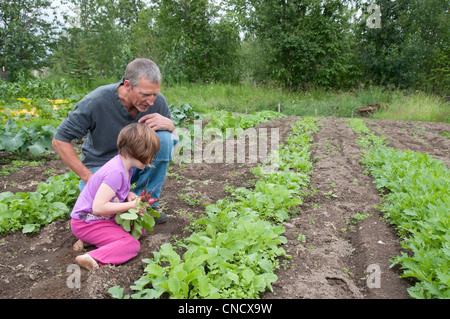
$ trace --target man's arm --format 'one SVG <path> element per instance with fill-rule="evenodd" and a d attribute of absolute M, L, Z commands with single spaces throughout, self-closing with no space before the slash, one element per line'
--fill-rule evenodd
<path fill-rule="evenodd" d="M 63 162 L 71 169 L 86 183 L 93 174 L 81 161 L 71 143 L 61 141 L 54 138 L 52 142 L 53 147 L 60 157 Z"/>

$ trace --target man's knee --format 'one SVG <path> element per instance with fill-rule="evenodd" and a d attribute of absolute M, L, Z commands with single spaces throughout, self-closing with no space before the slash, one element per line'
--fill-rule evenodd
<path fill-rule="evenodd" d="M 160 149 L 158 153 L 155 158 L 155 160 L 168 161 L 172 158 L 174 151 L 175 146 L 177 145 L 179 141 L 177 136 L 168 131 L 158 131 L 156 132 L 159 137 L 160 141 Z"/>

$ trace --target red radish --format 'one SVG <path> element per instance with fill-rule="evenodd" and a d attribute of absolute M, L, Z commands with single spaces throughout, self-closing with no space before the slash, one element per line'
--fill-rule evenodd
<path fill-rule="evenodd" d="M 158 199 L 156 198 L 151 198 L 151 196 L 152 192 L 148 193 L 147 193 L 145 189 L 144 189 L 141 194 L 141 201 L 145 202 L 151 205 L 158 201 Z"/>

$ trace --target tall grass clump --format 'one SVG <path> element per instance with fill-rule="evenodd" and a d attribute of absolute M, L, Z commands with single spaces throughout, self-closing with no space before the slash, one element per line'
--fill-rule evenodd
<path fill-rule="evenodd" d="M 344 108 L 334 107 L 339 94 L 320 89 L 313 88 L 307 91 L 293 91 L 275 87 L 263 86 L 256 86 L 246 83 L 242 83 L 238 85 L 222 84 L 208 84 L 204 85 L 192 84 L 180 84 L 173 86 L 161 88 L 169 104 L 178 105 L 183 102 L 191 104 L 200 112 L 208 112 L 212 110 L 220 110 L 232 112 L 249 113 L 264 111 L 280 111 L 286 115 L 307 116 L 315 115 L 318 108 L 317 116 L 341 116 L 342 113 L 351 114 L 351 110 Z"/>
<path fill-rule="evenodd" d="M 450 123 L 450 105 L 444 98 L 434 95 L 422 93 L 405 96 L 398 94 L 393 95 L 394 97 L 388 105 L 379 112 L 375 113 L 373 117 L 377 119 L 385 119 L 406 120 L 430 122 L 441 122 Z"/>

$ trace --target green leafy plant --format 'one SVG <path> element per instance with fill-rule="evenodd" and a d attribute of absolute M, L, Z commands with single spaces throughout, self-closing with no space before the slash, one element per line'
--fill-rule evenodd
<path fill-rule="evenodd" d="M 125 295 L 123 289 L 116 286 L 109 289 L 110 294 L 117 298 L 159 298 L 163 296 L 171 298 L 256 298 L 267 289 L 272 290 L 272 283 L 278 279 L 274 271 L 279 267 L 279 257 L 290 258 L 281 246 L 288 241 L 283 235 L 285 229 L 279 223 L 289 218 L 289 207 L 301 204 L 301 192 L 296 188 L 307 186 L 309 171 L 267 170 L 262 166 L 255 170 L 258 177 L 265 176 L 256 184 L 254 193 L 248 189 L 231 190 L 231 195 L 206 206 L 206 215 L 192 222 L 192 228 L 196 230 L 180 244 L 183 252 L 181 256 L 170 243 L 163 244 L 158 251 L 153 252 L 154 257 L 143 260 L 147 265 L 142 276 L 130 287 L 135 292 L 130 295 Z M 293 135 L 305 133 L 301 128 Z M 300 148 L 296 145 L 290 144 L 292 150 Z M 311 122 L 303 128 L 311 134 L 305 127 L 312 127 Z M 299 121 L 297 125 L 302 126 L 304 121 Z M 305 139 L 306 144 L 312 139 Z M 309 156 L 306 151 L 302 156 Z"/>
<path fill-rule="evenodd" d="M 242 131 L 260 124 L 268 121 L 272 119 L 277 118 L 284 116 L 282 113 L 271 111 L 266 111 L 256 112 L 251 114 L 245 115 L 240 115 L 235 113 L 223 111 L 214 111 L 204 115 L 212 121 L 206 125 L 204 129 L 206 130 L 212 128 L 220 130 L 222 133 L 224 138 L 227 138 L 231 136 L 231 134 L 238 134 Z"/>
<path fill-rule="evenodd" d="M 174 104 L 169 105 L 169 109 L 171 113 L 171 118 L 174 123 L 175 126 L 186 126 L 190 124 L 195 120 L 199 120 L 203 119 L 203 115 L 199 113 L 194 111 L 194 109 L 190 104 L 184 103 L 182 102 L 180 106 L 179 107 L 172 105 Z"/>
<path fill-rule="evenodd" d="M 40 227 L 48 224 L 54 220 L 68 217 L 79 193 L 78 185 L 79 179 L 71 170 L 69 173 L 48 178 L 46 182 L 43 182 L 38 185 L 36 192 L 19 192 L 15 194 L 11 192 L 6 192 L 0 193 L 0 234 L 9 231 L 15 231 L 22 229 L 23 234 L 38 231 Z"/>
<path fill-rule="evenodd" d="M 375 182 L 376 187 L 383 193 L 383 203 L 379 208 L 396 227 L 403 238 L 402 247 L 408 251 L 403 253 L 392 260 L 392 266 L 399 264 L 404 271 L 401 277 L 411 277 L 418 281 L 407 290 L 412 297 L 422 299 L 437 298 L 450 299 L 450 248 L 449 244 L 450 236 L 450 202 L 449 198 L 450 180 L 450 172 L 443 163 L 424 153 L 398 150 L 376 143 L 370 142 L 367 146 L 360 161 L 367 167 Z M 361 120 L 357 125 L 363 130 L 368 131 Z M 369 131 L 366 136 L 373 136 Z"/>
<path fill-rule="evenodd" d="M 280 235 L 285 229 L 281 226 L 273 226 L 270 222 L 259 219 L 258 215 L 250 210 L 245 210 L 239 213 L 230 210 L 231 205 L 235 210 L 236 206 L 225 200 L 215 205 L 211 205 L 206 208 L 208 216 L 196 221 L 196 225 L 201 225 L 203 230 L 195 233 L 186 239 L 186 251 L 181 258 L 169 242 L 163 245 L 158 252 L 154 252 L 154 258 L 144 260 L 148 265 L 145 270 L 145 274 L 131 288 L 137 292 L 130 297 L 135 298 L 158 298 L 165 292 L 172 298 L 254 298 L 267 287 L 271 288 L 270 283 L 278 278 L 272 273 L 277 266 L 276 256 L 285 255 L 285 250 L 277 245 L 286 243 L 286 239 Z"/>
<path fill-rule="evenodd" d="M 420 281 L 408 290 L 414 298 L 450 298 L 450 283 L 447 270 L 450 269 L 450 258 L 448 242 L 450 237 L 450 203 L 449 199 L 450 179 L 450 172 L 443 164 L 428 155 L 409 151 L 402 151 L 384 147 L 366 152 L 362 162 L 367 165 L 379 189 L 389 190 L 383 197 L 383 204 L 380 208 L 392 223 L 396 225 L 404 239 L 402 247 L 409 250 L 411 254 L 403 253 L 392 261 L 402 266 L 404 270 L 403 277 L 414 277 Z"/>
<path fill-rule="evenodd" d="M 28 127 L 24 125 L 18 130 L 16 123 L 13 120 L 9 119 L 4 128 L 0 133 L 0 151 L 4 151 L 23 156 L 29 152 L 36 156 L 41 154 L 48 150 L 51 145 L 53 136 L 56 132 L 56 130 L 53 126 L 49 125 L 42 126 L 41 124 L 37 123 Z"/>
<path fill-rule="evenodd" d="M 121 213 L 115 215 L 115 221 L 120 225 L 135 238 L 137 239 L 141 236 L 144 229 L 148 231 L 153 231 L 153 227 L 155 223 L 154 217 L 160 217 L 160 213 L 154 210 L 150 205 L 155 203 L 159 199 L 151 198 L 152 192 L 147 193 L 145 189 L 141 192 L 141 198 L 136 199 L 137 207 L 136 209 L 131 209 L 126 212 Z"/>
<path fill-rule="evenodd" d="M 387 137 L 382 136 L 378 136 L 371 131 L 366 127 L 365 122 L 361 119 L 348 119 L 346 124 L 356 132 L 354 133 L 360 134 L 360 136 L 357 140 L 357 142 L 361 147 L 366 148 L 373 146 L 378 147 L 386 144 Z"/>
<path fill-rule="evenodd" d="M 269 183 L 263 180 L 261 180 L 256 183 L 254 192 L 244 188 L 240 188 L 236 190 L 236 198 L 241 201 L 244 207 L 250 207 L 254 209 L 265 219 L 273 219 L 274 222 L 278 223 L 289 219 L 288 208 L 291 207 L 302 204 L 302 200 L 297 191 L 289 189 L 284 185 Z"/>

